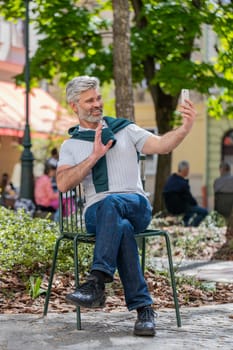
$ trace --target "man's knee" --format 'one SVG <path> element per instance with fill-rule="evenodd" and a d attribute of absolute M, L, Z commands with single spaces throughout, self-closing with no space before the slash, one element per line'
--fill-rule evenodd
<path fill-rule="evenodd" d="M 114 194 L 110 194 L 103 199 L 101 204 L 105 204 L 106 206 L 106 204 L 111 205 L 118 203 L 119 199 L 118 200 L 117 195 Z"/>
<path fill-rule="evenodd" d="M 98 207 L 97 211 L 101 211 L 103 210 L 105 214 L 109 212 L 115 212 L 115 216 L 116 215 L 118 211 L 122 216 L 123 212 L 123 207 L 119 198 L 120 197 L 114 194 L 110 194 L 105 198 L 103 199 Z"/>

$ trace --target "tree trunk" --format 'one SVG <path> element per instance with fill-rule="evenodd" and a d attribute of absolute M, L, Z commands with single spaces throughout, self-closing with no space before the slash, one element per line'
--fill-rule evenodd
<path fill-rule="evenodd" d="M 155 94 L 153 99 L 157 100 L 156 109 L 156 120 L 159 134 L 163 134 L 171 130 L 172 126 L 173 113 L 177 105 L 178 97 L 173 97 L 170 95 L 166 95 L 158 85 L 156 89 L 151 89 L 151 95 Z M 155 185 L 155 195 L 153 201 L 153 214 L 162 211 L 165 209 L 162 192 L 166 181 L 171 172 L 172 153 L 164 155 L 159 155 L 158 158 L 156 178 Z"/>
<path fill-rule="evenodd" d="M 114 19 L 113 26 L 113 52 L 114 74 L 115 87 L 116 105 L 116 113 L 117 117 L 123 117 L 134 121 L 134 105 L 133 92 L 132 77 L 131 56 L 130 43 L 129 6 L 128 1 L 124 0 L 112 0 L 113 8 L 113 15 Z"/>
<path fill-rule="evenodd" d="M 233 241 L 233 207 L 229 218 L 227 222 L 227 224 L 226 237 L 227 241 Z M 232 256 L 233 254 L 233 247 L 231 247 L 232 251 Z"/>
<path fill-rule="evenodd" d="M 152 58 L 148 58 L 144 63 L 144 70 L 147 81 L 154 105 L 156 113 L 155 117 L 158 130 L 158 134 L 162 135 L 172 129 L 173 114 L 176 108 L 178 101 L 179 96 L 178 95 L 174 97 L 170 95 L 165 94 L 159 86 L 160 85 L 151 85 L 150 82 L 156 73 L 154 67 L 154 61 Z M 155 195 L 153 199 L 153 214 L 165 210 L 162 193 L 166 180 L 171 173 L 172 153 L 164 155 L 159 155 L 158 158 L 156 178 L 154 191 Z"/>
<path fill-rule="evenodd" d="M 226 239 L 226 241 L 214 255 L 213 255 L 212 259 L 225 260 L 233 260 L 233 207 L 230 216 L 227 220 Z"/>

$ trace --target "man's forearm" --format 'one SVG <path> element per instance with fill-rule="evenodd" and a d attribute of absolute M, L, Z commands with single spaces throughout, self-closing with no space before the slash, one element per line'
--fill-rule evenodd
<path fill-rule="evenodd" d="M 142 150 L 142 153 L 149 154 L 155 154 L 153 153 L 161 154 L 165 154 L 170 152 L 180 144 L 183 140 L 187 134 L 187 131 L 182 127 L 170 131 L 165 134 L 161 136 L 154 135 L 148 138 L 145 143 Z"/>
<path fill-rule="evenodd" d="M 84 178 L 88 175 L 96 163 L 98 159 L 93 155 L 91 155 L 82 162 L 76 165 L 71 167 L 67 166 L 62 166 L 57 169 L 57 173 L 56 178 L 58 188 L 61 192 L 65 192 L 69 190 L 74 188 L 82 182 Z"/>
<path fill-rule="evenodd" d="M 182 120 L 182 125 L 178 128 L 171 131 L 161 136 L 157 136 L 155 135 L 148 138 L 143 146 L 142 153 L 149 154 L 157 153 L 162 154 L 171 152 L 174 149 L 180 144 L 189 132 L 190 132 L 197 115 L 196 111 L 191 101 L 187 100 L 185 105 L 181 105 L 181 109 L 180 109 Z"/>
<path fill-rule="evenodd" d="M 182 126 L 180 127 L 172 130 L 168 132 L 161 137 L 158 145 L 159 151 L 158 153 L 162 154 L 171 152 L 174 149 L 183 141 L 187 134 L 187 132 Z"/>

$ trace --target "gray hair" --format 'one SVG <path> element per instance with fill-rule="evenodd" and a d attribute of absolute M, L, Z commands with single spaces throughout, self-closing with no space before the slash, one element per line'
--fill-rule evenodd
<path fill-rule="evenodd" d="M 67 103 L 77 102 L 78 99 L 81 93 L 86 91 L 90 89 L 98 89 L 100 84 L 99 79 L 95 77 L 85 76 L 74 77 L 67 85 L 66 88 L 66 95 Z"/>
<path fill-rule="evenodd" d="M 180 162 L 179 161 L 178 168 L 179 173 L 180 172 L 184 170 L 185 169 L 189 168 L 189 162 L 184 160 Z"/>
<path fill-rule="evenodd" d="M 231 171 L 231 167 L 229 163 L 224 161 L 223 160 L 220 164 L 219 168 L 225 173 L 230 173 Z"/>

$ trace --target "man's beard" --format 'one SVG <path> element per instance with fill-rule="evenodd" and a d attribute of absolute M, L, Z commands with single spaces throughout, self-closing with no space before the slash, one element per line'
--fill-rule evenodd
<path fill-rule="evenodd" d="M 78 116 L 80 120 L 85 120 L 85 121 L 93 123 L 101 121 L 103 119 L 102 110 L 103 109 L 99 109 L 97 110 L 101 112 L 102 113 L 98 116 L 96 116 L 92 115 L 92 112 L 88 113 L 88 114 L 84 112 L 85 113 L 83 113 L 79 111 Z"/>

